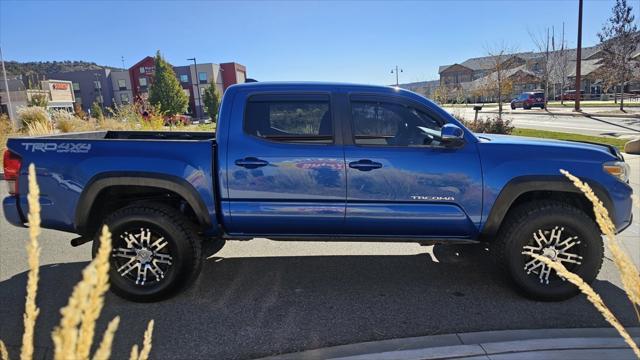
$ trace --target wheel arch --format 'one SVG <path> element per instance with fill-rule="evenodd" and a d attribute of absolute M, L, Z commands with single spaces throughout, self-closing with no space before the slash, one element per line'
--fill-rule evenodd
<path fill-rule="evenodd" d="M 587 198 L 565 176 L 525 176 L 514 178 L 505 185 L 494 202 L 488 216 L 480 233 L 481 238 L 486 241 L 496 236 L 504 220 L 512 209 L 525 201 L 542 199 L 569 202 L 585 211 L 594 221 L 593 207 Z M 608 211 L 611 218 L 615 218 L 613 202 L 605 188 L 596 182 L 583 180 L 591 187 Z"/>
<path fill-rule="evenodd" d="M 110 172 L 97 175 L 88 182 L 80 196 L 75 211 L 75 227 L 78 234 L 88 235 L 101 219 L 96 219 L 102 204 L 98 201 L 111 191 L 118 189 L 147 189 L 158 193 L 162 192 L 168 195 L 174 195 L 185 201 L 195 216 L 198 224 L 204 227 L 212 227 L 212 222 L 207 208 L 196 189 L 184 179 L 174 176 L 163 174 L 139 172 Z"/>

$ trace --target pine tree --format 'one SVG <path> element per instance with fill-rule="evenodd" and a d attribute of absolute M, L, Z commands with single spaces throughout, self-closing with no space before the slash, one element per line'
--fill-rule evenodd
<path fill-rule="evenodd" d="M 100 105 L 97 101 L 94 101 L 91 106 L 90 111 L 91 109 L 91 116 L 96 119 L 101 120 L 103 119 L 103 114 L 102 109 Z"/>
<path fill-rule="evenodd" d="M 217 118 L 219 103 L 219 97 L 217 92 L 215 88 L 215 84 L 211 84 L 204 92 L 203 98 L 205 107 L 208 114 L 211 118 L 212 122 L 216 122 Z"/>
<path fill-rule="evenodd" d="M 602 69 L 604 69 L 604 74 L 611 82 L 619 85 L 621 90 L 621 95 L 620 110 L 624 110 L 624 88 L 627 83 L 633 77 L 634 67 L 638 67 L 638 62 L 631 59 L 640 41 L 640 36 L 637 25 L 634 24 L 634 16 L 632 12 L 632 7 L 628 5 L 626 0 L 617 0 L 611 16 L 598 35 L 601 43 L 601 47 L 603 55 L 602 62 Z"/>
<path fill-rule="evenodd" d="M 171 116 L 172 115 L 181 114 L 186 111 L 188 103 L 188 99 L 178 81 L 171 65 L 161 56 L 158 50 L 155 59 L 155 72 L 153 81 L 151 85 L 149 97 L 149 102 L 157 108 L 162 114 Z"/>

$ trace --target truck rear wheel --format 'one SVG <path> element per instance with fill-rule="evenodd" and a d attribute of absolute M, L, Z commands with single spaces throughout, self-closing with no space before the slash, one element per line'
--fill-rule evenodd
<path fill-rule="evenodd" d="M 193 224 L 179 212 L 168 206 L 153 203 L 133 205 L 118 210 L 111 214 L 103 223 L 109 227 L 112 234 L 112 255 L 110 259 L 110 288 L 116 294 L 131 301 L 144 302 L 161 300 L 169 297 L 195 279 L 199 273 L 202 261 L 201 248 L 201 240 Z M 94 257 L 99 246 L 98 241 L 94 241 L 93 251 Z"/>
<path fill-rule="evenodd" d="M 604 252 L 601 234 L 595 223 L 584 211 L 567 204 L 550 201 L 536 201 L 521 206 L 513 211 L 505 220 L 494 246 L 499 262 L 509 274 L 514 283 L 530 297 L 539 300 L 555 301 L 570 298 L 579 292 L 578 288 L 558 275 L 543 263 L 527 255 L 532 253 L 544 256 L 561 263 L 570 271 L 578 275 L 589 284 L 596 278 L 602 264 Z"/>

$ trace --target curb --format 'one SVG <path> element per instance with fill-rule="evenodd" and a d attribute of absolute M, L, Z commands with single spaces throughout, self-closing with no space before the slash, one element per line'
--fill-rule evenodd
<path fill-rule="evenodd" d="M 514 115 L 519 115 L 523 114 L 530 115 L 536 115 L 559 116 L 586 117 L 592 118 L 593 117 L 608 117 L 615 118 L 636 119 L 640 119 L 640 114 L 630 114 L 626 115 L 620 114 L 604 114 L 581 112 L 574 113 L 556 112 L 514 112 L 503 110 L 503 114 Z M 493 114 L 497 114 L 498 111 L 491 110 L 489 111 L 480 111 L 480 113 Z"/>
<path fill-rule="evenodd" d="M 594 350 L 611 351 L 620 356 L 634 355 L 624 341 L 613 328 L 582 328 L 575 329 L 506 330 L 451 334 L 395 339 L 336 346 L 263 358 L 272 360 L 315 359 L 333 359 L 354 360 L 377 359 L 383 360 L 392 359 L 443 359 L 469 357 L 487 359 L 487 355 L 524 353 L 534 351 L 541 355 L 546 351 L 572 351 L 585 352 Z M 640 339 L 640 327 L 627 328 L 631 336 Z"/>

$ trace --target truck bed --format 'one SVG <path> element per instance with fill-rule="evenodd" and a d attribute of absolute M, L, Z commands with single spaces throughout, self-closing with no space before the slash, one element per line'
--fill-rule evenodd
<path fill-rule="evenodd" d="M 29 138 L 48 139 L 91 140 L 107 140 L 112 139 L 125 140 L 211 140 L 215 140 L 215 132 L 198 132 L 176 131 L 95 131 L 89 132 L 68 133 L 35 137 Z"/>

